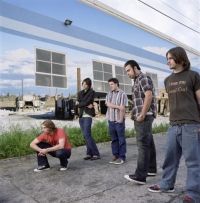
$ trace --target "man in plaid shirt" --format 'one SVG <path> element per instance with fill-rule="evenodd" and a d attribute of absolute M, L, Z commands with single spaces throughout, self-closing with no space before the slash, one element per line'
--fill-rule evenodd
<path fill-rule="evenodd" d="M 133 102 L 132 115 L 132 119 L 134 120 L 134 124 L 136 132 L 136 137 L 138 149 L 137 167 L 133 175 L 127 175 L 123 176 L 128 180 L 140 184 L 146 184 L 146 176 L 155 176 L 157 172 L 156 156 L 156 152 L 152 132 L 152 125 L 153 121 L 156 116 L 156 107 L 155 92 L 153 84 L 151 78 L 143 74 L 140 67 L 137 62 L 133 60 L 128 60 L 124 66 L 126 71 L 129 78 L 134 79 L 134 84 L 132 88 L 132 98 Z"/>

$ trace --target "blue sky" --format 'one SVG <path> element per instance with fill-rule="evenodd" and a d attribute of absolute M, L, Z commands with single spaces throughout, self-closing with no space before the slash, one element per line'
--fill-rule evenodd
<path fill-rule="evenodd" d="M 115 17 L 107 14 L 93 7 L 91 7 L 77 0 L 3 0 L 3 1 L 47 16 L 62 22 L 67 18 L 73 20 L 72 26 L 82 28 L 126 43 L 132 45 L 136 46 L 149 51 L 155 53 L 165 56 L 166 51 L 174 45 L 150 34 Z M 48 94 L 50 90 L 46 88 L 38 88 L 33 85 L 34 79 L 34 47 L 39 47 L 52 49 L 56 51 L 65 52 L 66 48 L 31 39 L 26 38 L 0 31 L 1 37 L 1 48 L 0 52 L 1 68 L 1 76 L 0 74 L 1 83 L 0 81 L 1 94 L 4 94 L 8 91 L 18 94 L 20 91 L 21 79 L 25 79 L 25 92 L 35 93 L 36 92 L 39 94 L 44 93 Z M 87 68 L 92 64 L 88 64 L 87 59 L 91 60 L 96 56 L 92 55 L 88 56 L 80 52 L 71 51 L 70 56 L 71 58 L 68 65 L 73 67 L 78 64 L 85 63 Z M 75 91 L 74 82 L 75 78 L 73 76 L 70 80 L 70 86 L 68 93 Z M 160 75 L 160 81 L 162 81 L 167 74 Z M 57 91 L 63 92 L 63 88 Z M 69 50 L 66 51 L 69 55 Z M 105 58 L 101 59 L 105 61 Z M 76 61 L 76 64 L 73 62 Z"/>

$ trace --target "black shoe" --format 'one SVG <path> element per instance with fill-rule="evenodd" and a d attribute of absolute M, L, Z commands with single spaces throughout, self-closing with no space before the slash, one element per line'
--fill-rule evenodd
<path fill-rule="evenodd" d="M 124 175 L 124 178 L 130 181 L 131 182 L 132 182 L 142 185 L 146 184 L 146 179 L 142 179 L 135 176 L 137 175 Z"/>
<path fill-rule="evenodd" d="M 91 160 L 96 160 L 101 159 L 100 156 L 93 155 L 95 156 L 91 157 L 90 161 Z"/>
<path fill-rule="evenodd" d="M 40 172 L 45 170 L 49 170 L 50 168 L 50 166 L 48 165 L 46 166 L 38 166 L 38 168 L 36 168 L 35 167 L 34 172 Z"/>
<path fill-rule="evenodd" d="M 82 159 L 86 160 L 91 160 L 92 156 L 87 155 L 87 156 Z"/>

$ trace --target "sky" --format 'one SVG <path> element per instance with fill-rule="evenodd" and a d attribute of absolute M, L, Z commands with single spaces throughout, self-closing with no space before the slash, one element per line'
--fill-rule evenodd
<path fill-rule="evenodd" d="M 164 56 L 167 50 L 172 47 L 171 43 L 158 38 L 149 33 L 141 32 L 141 29 L 135 27 L 113 16 L 108 15 L 100 10 L 83 3 L 77 0 L 2 0 L 5 2 L 45 15 L 63 22 L 67 18 L 73 21 L 72 25 L 78 27 L 127 43 L 147 50 L 158 54 Z M 24 80 L 25 91 L 32 93 L 42 94 L 43 93 L 48 94 L 55 90 L 48 89 L 43 87 L 39 88 L 34 86 L 35 62 L 34 64 L 35 55 L 34 51 L 36 46 L 50 48 L 57 51 L 66 52 L 66 49 L 58 46 L 35 40 L 13 35 L 5 32 L 0 32 L 1 37 L 0 60 L 0 90 L 0 94 L 5 94 L 9 91 L 18 94 L 20 91 L 22 80 Z M 137 8 L 139 2 L 135 0 L 125 0 L 121 1 L 117 0 L 102 0 L 100 1 L 134 18 L 137 18 L 141 20 L 150 19 L 151 11 L 140 6 Z M 185 6 L 181 7 L 180 12 L 181 14 L 188 7 L 184 23 L 187 19 L 187 26 L 194 26 L 193 28 L 198 30 L 200 28 L 194 27 L 199 23 L 198 18 L 198 13 L 196 9 L 199 5 L 197 0 L 192 0 L 190 1 L 183 0 Z M 155 24 L 162 26 L 157 28 L 158 29 L 166 31 L 171 29 L 171 33 L 179 33 L 178 39 L 183 39 L 184 42 L 189 42 L 192 47 L 199 50 L 198 41 L 191 33 L 184 32 L 180 34 L 178 28 L 176 32 L 168 26 L 164 26 L 164 20 L 158 20 L 156 17 L 154 24 L 151 20 L 151 25 Z M 79 52 L 74 52 L 69 53 L 68 67 L 74 67 L 83 63 L 87 69 L 92 65 L 86 60 L 87 56 Z M 165 4 L 161 3 L 157 4 L 158 0 L 152 0 L 144 2 L 151 2 L 151 6 L 165 5 L 165 7 L 159 7 L 163 12 L 167 8 L 173 12 L 176 13 L 169 5 L 172 1 L 159 0 Z M 75 71 L 69 81 L 69 88 L 68 93 L 75 91 Z M 177 5 L 181 5 L 179 0 L 177 0 L 173 5 L 173 9 L 178 9 Z M 164 78 L 165 78 L 166 74 L 159 74 L 161 83 Z M 195 65 L 200 65 L 200 61 L 195 58 L 194 60 Z M 90 55 L 88 59 L 92 60 L 95 56 Z M 139 12 L 138 8 L 140 7 L 145 12 Z M 63 88 L 55 91 L 62 92 Z M 106 59 L 102 57 L 98 57 L 102 60 Z M 190 6 L 191 1 L 194 3 Z M 187 18 L 193 19 L 192 21 Z M 148 13 L 148 18 L 146 17 Z M 113 62 L 118 62 L 113 60 Z"/>
<path fill-rule="evenodd" d="M 200 51 L 200 0 L 140 0 L 122 0 L 124 1 L 118 0 L 99 0 L 99 2 L 103 3 L 120 12 L 149 26 L 165 34 L 178 40 L 199 51 Z"/>

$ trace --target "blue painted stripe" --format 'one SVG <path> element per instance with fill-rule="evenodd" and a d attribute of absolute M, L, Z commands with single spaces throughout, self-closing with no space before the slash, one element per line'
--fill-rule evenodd
<path fill-rule="evenodd" d="M 123 61 L 124 63 L 128 60 L 129 60 L 128 58 L 118 57 L 113 55 L 100 52 L 91 50 L 91 49 L 82 48 L 78 46 L 74 46 L 66 43 L 58 42 L 60 41 L 50 40 L 42 37 L 38 37 L 34 35 L 28 34 L 21 32 L 17 32 L 19 31 L 12 30 L 5 28 L 0 27 L 0 31 L 6 32 L 11 34 L 18 35 L 22 37 L 25 37 L 44 42 L 57 45 L 60 46 L 69 48 L 74 49 L 80 51 L 86 52 L 91 54 L 100 55 L 102 56 L 111 58 L 117 60 Z M 155 70 L 158 70 L 164 72 L 171 73 L 171 71 L 159 68 L 158 67 L 152 66 L 148 64 L 140 63 L 141 66 L 143 66 L 151 68 Z"/>
<path fill-rule="evenodd" d="M 148 59 L 165 64 L 165 57 L 156 54 L 137 47 L 133 45 L 130 45 L 114 39 L 86 30 L 72 25 L 67 27 L 64 24 L 64 22 L 59 21 L 50 17 L 42 15 L 38 13 L 33 12 L 4 2 L 0 2 L 1 10 L 1 15 L 5 17 L 6 17 L 26 23 L 46 29 L 63 34 L 70 36 L 90 42 L 98 44 L 111 48 L 139 56 Z"/>

